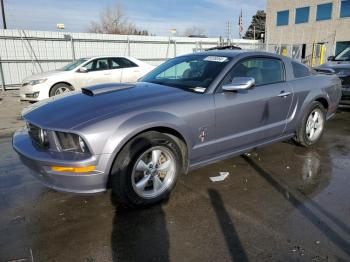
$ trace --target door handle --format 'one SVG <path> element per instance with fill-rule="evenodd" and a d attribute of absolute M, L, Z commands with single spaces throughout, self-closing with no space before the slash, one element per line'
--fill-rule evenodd
<path fill-rule="evenodd" d="M 104 75 L 111 75 L 111 73 L 104 73 Z"/>
<path fill-rule="evenodd" d="M 278 96 L 279 97 L 286 97 L 292 94 L 291 92 L 286 92 L 282 91 Z"/>

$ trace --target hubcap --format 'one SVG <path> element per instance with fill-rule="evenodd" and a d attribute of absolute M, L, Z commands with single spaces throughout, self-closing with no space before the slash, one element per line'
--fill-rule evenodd
<path fill-rule="evenodd" d="M 324 119 L 323 114 L 321 110 L 316 108 L 310 114 L 307 121 L 306 128 L 306 134 L 308 138 L 310 141 L 314 141 L 318 139 L 322 132 L 324 127 Z"/>
<path fill-rule="evenodd" d="M 153 147 L 143 153 L 138 159 L 135 163 L 132 173 L 131 179 L 133 188 L 138 195 L 143 198 L 148 198 L 148 199 L 157 197 L 163 193 L 167 189 L 171 186 L 174 180 L 176 172 L 175 158 L 173 154 L 170 150 L 165 147 L 161 146 L 156 146 L 158 147 Z"/>
<path fill-rule="evenodd" d="M 66 93 L 70 91 L 70 89 L 66 87 L 60 87 L 56 90 L 55 95 L 63 94 L 61 93 Z"/>

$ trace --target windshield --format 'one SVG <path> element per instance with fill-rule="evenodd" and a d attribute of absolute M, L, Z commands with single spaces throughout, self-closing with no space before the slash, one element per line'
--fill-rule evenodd
<path fill-rule="evenodd" d="M 350 61 L 350 47 L 348 47 L 341 52 L 335 57 L 335 61 Z"/>
<path fill-rule="evenodd" d="M 67 64 L 67 65 L 60 69 L 58 70 L 63 71 L 70 71 L 74 69 L 82 64 L 87 61 L 89 60 L 85 58 L 80 59 L 76 60 L 71 63 Z"/>
<path fill-rule="evenodd" d="M 222 56 L 200 55 L 187 55 L 189 56 L 179 57 L 170 60 L 161 65 L 140 80 L 140 81 L 160 84 L 183 89 L 187 91 L 200 92 L 204 92 L 210 85 L 222 70 L 229 62 L 233 58 Z"/>

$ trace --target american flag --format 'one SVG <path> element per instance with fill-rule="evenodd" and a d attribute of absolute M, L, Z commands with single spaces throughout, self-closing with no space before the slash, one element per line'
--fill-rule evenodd
<path fill-rule="evenodd" d="M 238 22 L 239 28 L 239 34 L 240 38 L 242 38 L 243 28 L 244 30 L 243 25 L 243 21 L 242 10 L 241 13 L 239 17 L 239 24 Z"/>

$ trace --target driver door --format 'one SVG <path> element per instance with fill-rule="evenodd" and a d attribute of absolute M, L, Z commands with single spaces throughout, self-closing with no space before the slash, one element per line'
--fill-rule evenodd
<path fill-rule="evenodd" d="M 292 91 L 290 86 L 285 80 L 285 71 L 283 61 L 279 59 L 260 57 L 243 59 L 237 63 L 225 79 L 223 84 L 230 83 L 234 77 L 251 77 L 255 79 L 256 85 L 250 89 L 235 91 L 224 91 L 220 88 L 215 95 L 216 114 L 216 129 L 217 149 L 219 154 L 223 154 L 252 146 L 272 138 L 281 136 L 286 125 L 286 120 L 292 101 Z M 285 96 L 280 95 L 285 93 Z"/>

